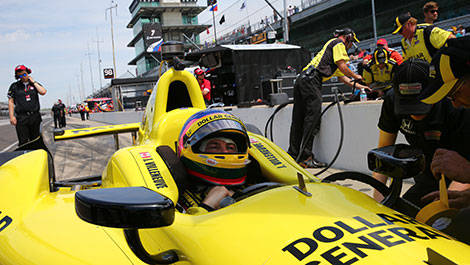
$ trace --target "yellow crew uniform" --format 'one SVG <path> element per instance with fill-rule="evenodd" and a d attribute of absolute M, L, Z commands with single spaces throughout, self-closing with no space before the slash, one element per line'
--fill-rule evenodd
<path fill-rule="evenodd" d="M 344 76 L 344 74 L 338 69 L 337 62 L 341 60 L 349 61 L 346 48 L 342 40 L 338 38 L 333 38 L 328 41 L 323 47 L 321 51 L 314 57 L 308 65 L 303 68 L 304 73 L 310 68 L 313 69 L 317 69 L 321 73 L 323 82 L 328 80 L 334 76 Z"/>
<path fill-rule="evenodd" d="M 442 29 L 429 24 L 418 24 L 415 33 L 411 41 L 411 42 L 403 38 L 401 42 L 403 53 L 404 60 L 411 58 L 416 58 L 424 60 L 431 64 L 433 55 L 437 52 L 437 50 L 444 46 L 447 40 L 451 34 L 451 32 Z"/>

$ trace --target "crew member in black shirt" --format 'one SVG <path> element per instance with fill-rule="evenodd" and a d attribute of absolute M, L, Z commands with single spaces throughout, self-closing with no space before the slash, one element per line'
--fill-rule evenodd
<path fill-rule="evenodd" d="M 58 102 L 55 102 L 51 110 L 53 114 L 54 124 L 54 128 L 58 128 L 57 126 L 59 125 L 59 128 L 63 127 L 61 126 L 60 115 L 60 110 Z"/>
<path fill-rule="evenodd" d="M 312 151 L 313 141 L 313 137 L 306 141 L 304 151 L 300 150 L 302 141 L 311 130 L 317 130 L 320 126 L 322 98 L 321 90 L 323 81 L 329 80 L 332 76 L 338 76 L 341 81 L 348 85 L 353 86 L 353 82 L 346 76 L 352 77 L 358 80 L 363 78 L 349 69 L 346 63 L 350 60 L 346 51 L 351 48 L 354 42 L 359 42 L 356 37 L 355 32 L 348 28 L 339 30 L 336 30 L 333 38 L 326 43 L 321 50 L 303 70 L 295 82 L 294 89 L 294 102 L 288 152 L 295 160 L 300 154 L 300 165 L 307 168 L 325 166 L 325 164 L 318 161 L 314 158 Z M 370 88 L 357 84 L 359 88 L 369 89 Z"/>
<path fill-rule="evenodd" d="M 470 155 L 470 140 L 468 136 L 470 132 L 470 111 L 463 109 L 455 109 L 448 98 L 433 105 L 427 105 L 419 101 L 418 96 L 422 89 L 427 85 L 429 76 L 429 65 L 426 61 L 418 59 L 409 59 L 397 67 L 393 83 L 394 89 L 385 95 L 378 126 L 380 130 L 378 148 L 394 144 L 399 130 L 403 134 L 409 144 L 422 150 L 425 154 L 426 168 L 424 172 L 414 178 L 415 184 L 407 191 L 403 197 L 418 206 L 424 206 L 421 197 L 431 192 L 439 189 L 439 183 L 433 176 L 430 166 L 436 148 L 446 148 L 457 152 L 468 159 Z M 452 182 L 448 188 L 456 190 L 467 188 L 466 184 Z M 374 173 L 375 178 L 385 183 L 388 178 L 383 175 Z M 379 201 L 384 198 L 375 190 L 374 198 Z"/>
<path fill-rule="evenodd" d="M 10 123 L 15 126 L 20 146 L 37 138 L 40 133 L 40 124 L 42 120 L 40 113 L 40 106 L 38 94 L 42 95 L 46 95 L 46 90 L 42 85 L 37 82 L 30 76 L 31 71 L 32 70 L 23 65 L 18 65 L 15 69 L 15 77 L 18 81 L 12 84 L 11 85 L 8 92 L 8 104 L 10 120 Z"/>
<path fill-rule="evenodd" d="M 61 128 L 65 127 L 66 125 L 66 123 L 65 104 L 62 103 L 61 99 L 58 99 L 59 117 L 59 123 Z"/>

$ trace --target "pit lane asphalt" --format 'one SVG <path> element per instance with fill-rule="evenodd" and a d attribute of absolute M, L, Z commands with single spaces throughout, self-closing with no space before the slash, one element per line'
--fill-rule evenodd
<path fill-rule="evenodd" d="M 54 142 L 53 137 L 53 131 L 54 127 L 52 122 L 43 126 L 43 134 L 45 142 L 54 158 L 54 165 L 57 180 L 63 180 L 81 177 L 101 175 L 110 157 L 115 152 L 114 137 L 109 135 Z M 67 126 L 63 129 L 75 129 L 80 128 L 102 126 L 107 124 L 88 120 L 82 121 L 79 116 L 74 114 L 72 117 L 67 116 Z M 131 133 L 126 133 L 119 135 L 120 148 L 131 145 Z"/>

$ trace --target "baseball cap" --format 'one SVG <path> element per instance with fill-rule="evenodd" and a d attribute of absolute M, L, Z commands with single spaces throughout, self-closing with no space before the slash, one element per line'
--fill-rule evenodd
<path fill-rule="evenodd" d="M 388 42 L 384 39 L 382 38 L 377 40 L 377 44 L 376 44 L 377 46 L 381 45 L 382 46 L 387 46 L 388 44 Z"/>
<path fill-rule="evenodd" d="M 401 29 L 404 23 L 405 24 L 411 17 L 411 16 L 410 12 L 400 14 L 397 18 L 396 16 L 394 27 L 396 28 L 393 32 L 392 34 L 397 34 Z"/>
<path fill-rule="evenodd" d="M 31 72 L 31 70 L 24 65 L 19 65 L 15 67 L 15 73 L 21 71 L 26 71 L 29 75 Z"/>
<path fill-rule="evenodd" d="M 342 28 L 344 29 L 339 29 L 335 30 L 334 34 L 333 34 L 335 37 L 342 36 L 350 34 L 352 35 L 352 38 L 353 42 L 357 42 L 357 43 L 361 42 L 357 39 L 355 32 L 352 29 L 348 28 Z"/>
<path fill-rule="evenodd" d="M 394 107 L 396 115 L 421 115 L 429 113 L 433 105 L 428 105 L 421 102 L 418 98 L 423 88 L 428 84 L 429 78 L 429 63 L 423 60 L 414 58 L 407 60 L 397 67 L 394 78 Z"/>
<path fill-rule="evenodd" d="M 466 75 L 470 73 L 470 52 L 467 47 L 470 47 L 470 36 L 453 39 L 449 39 L 447 43 L 447 47 L 441 49 L 433 58 L 431 66 L 431 71 L 436 71 L 436 76 L 425 89 L 421 92 L 420 97 L 421 101 L 427 104 L 433 104 L 441 100 L 450 93 L 454 89 L 456 89 L 463 83 L 458 81 Z"/>

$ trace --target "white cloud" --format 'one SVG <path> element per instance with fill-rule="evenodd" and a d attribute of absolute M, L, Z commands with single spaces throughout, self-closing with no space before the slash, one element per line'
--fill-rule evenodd
<path fill-rule="evenodd" d="M 6 96 L 9 85 L 13 82 L 13 68 L 19 64 L 25 64 L 33 70 L 32 76 L 44 85 L 49 90 L 45 97 L 40 97 L 42 106 L 47 107 L 59 98 L 65 99 L 70 86 L 73 92 L 78 96 L 77 88 L 78 84 L 77 78 L 80 74 L 80 64 L 83 63 L 84 84 L 88 95 L 91 91 L 90 69 L 87 53 L 87 45 L 90 45 L 91 59 L 95 90 L 99 84 L 98 75 L 98 63 L 96 43 L 97 35 L 99 35 L 102 66 L 107 67 L 112 66 L 112 56 L 109 12 L 107 21 L 105 18 L 105 9 L 110 6 L 110 1 L 82 0 L 78 1 L 34 0 L 22 0 L 20 9 L 18 1 L 12 0 L 0 0 L 0 10 L 2 10 L 2 18 L 0 22 L 0 61 L 0 101 L 6 101 Z M 130 14 L 128 10 L 131 0 L 118 0 L 118 17 L 113 11 L 114 33 L 116 52 L 116 62 L 119 75 L 130 69 L 132 73 L 135 67 L 126 65 L 135 55 L 134 49 L 126 46 L 132 38 L 132 30 L 125 28 L 130 19 Z M 107 83 L 103 79 L 103 84 Z"/>
<path fill-rule="evenodd" d="M 4 43 L 8 44 L 9 43 L 13 43 L 22 41 L 26 41 L 30 39 L 31 38 L 31 34 L 22 29 L 21 29 L 14 31 L 14 32 L 2 34 L 0 36 L 0 43 Z"/>

